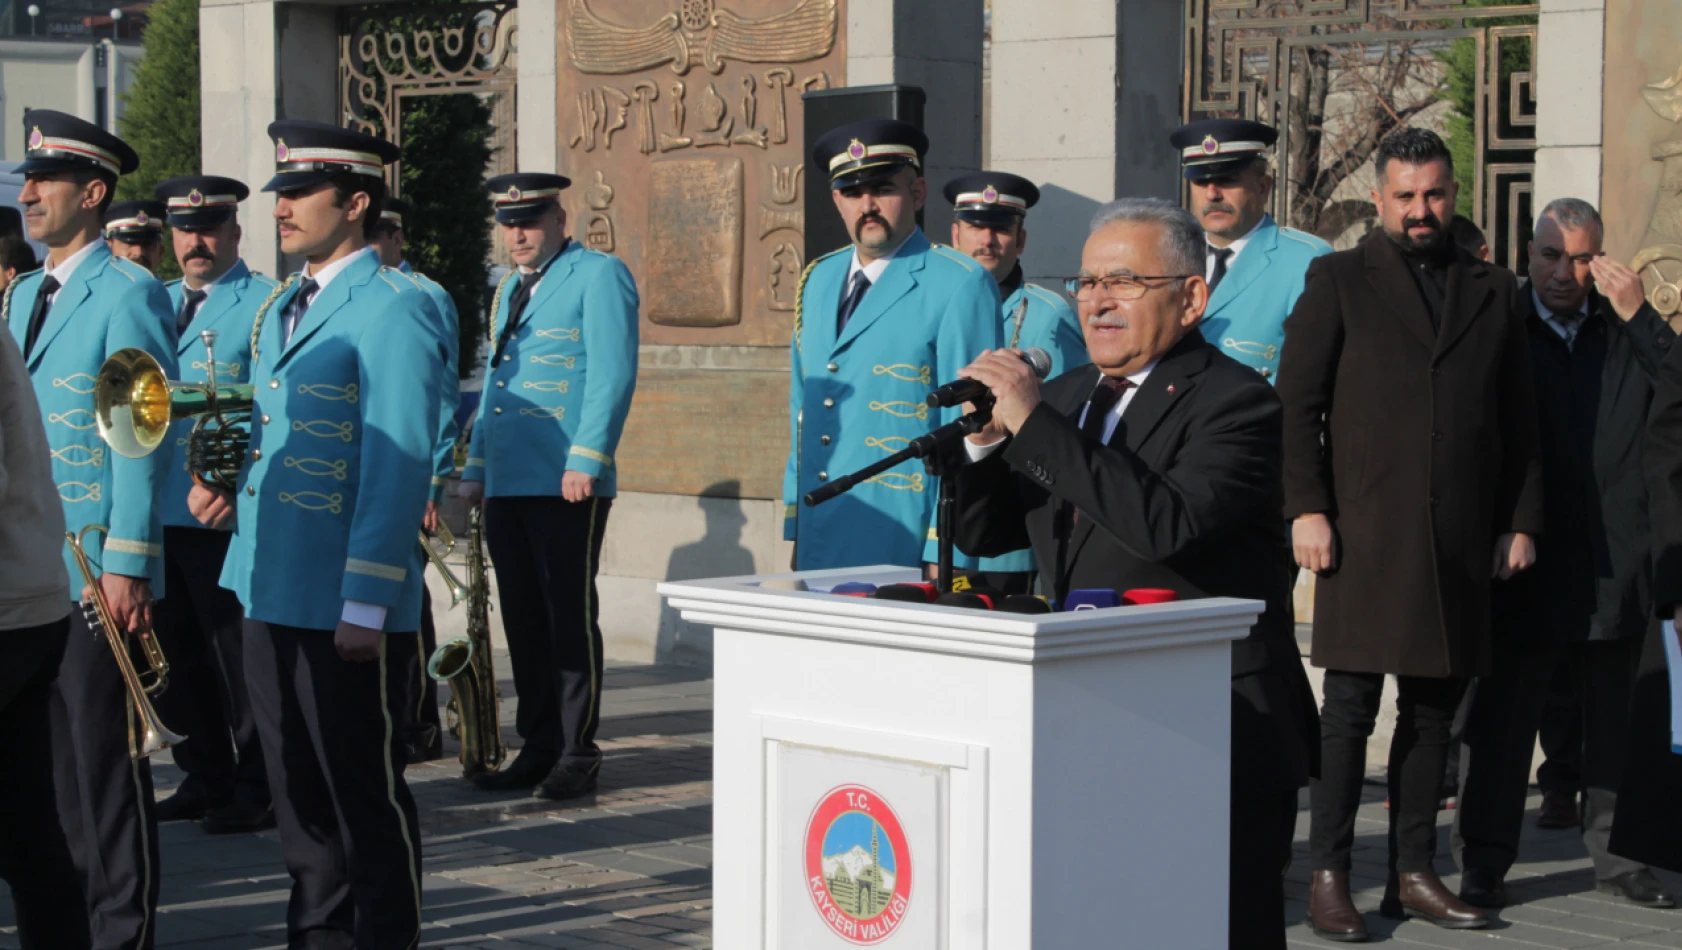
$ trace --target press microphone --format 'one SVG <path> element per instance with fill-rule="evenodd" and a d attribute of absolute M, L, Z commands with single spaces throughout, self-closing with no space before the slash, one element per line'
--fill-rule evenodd
<path fill-rule="evenodd" d="M 936 597 L 936 589 L 933 584 L 923 583 L 898 583 L 880 587 L 869 596 L 875 599 L 891 600 L 925 604 L 932 603 Z"/>
<path fill-rule="evenodd" d="M 938 408 L 955 406 L 985 398 L 990 394 L 987 385 L 972 379 L 959 379 L 941 386 L 929 395 L 926 401 L 928 406 Z M 1036 377 L 1043 380 L 1050 372 L 1052 365 L 1051 355 L 1042 348 L 1034 347 L 1021 352 L 1020 357 L 1033 371 Z"/>
<path fill-rule="evenodd" d="M 1122 602 L 1119 594 L 1113 589 L 1078 589 L 1070 592 L 1063 601 L 1062 610 L 1066 612 L 1100 609 L 1120 606 Z"/>
<path fill-rule="evenodd" d="M 842 582 L 832 587 L 829 592 L 833 595 L 859 597 L 869 597 L 878 589 L 876 584 L 865 582 Z"/>
<path fill-rule="evenodd" d="M 1053 612 L 1053 606 L 1047 598 L 1039 596 L 1023 594 L 1014 594 L 1006 596 L 997 608 L 1001 612 L 1006 612 L 1024 614 L 1047 614 Z"/>
<path fill-rule="evenodd" d="M 983 588 L 975 588 L 968 591 L 956 591 L 940 595 L 934 602 L 936 605 L 985 610 L 995 610 L 996 598 L 1001 599 L 996 591 Z"/>

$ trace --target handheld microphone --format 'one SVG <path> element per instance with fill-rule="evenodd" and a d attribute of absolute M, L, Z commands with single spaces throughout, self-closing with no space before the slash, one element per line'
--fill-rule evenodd
<path fill-rule="evenodd" d="M 928 406 L 937 408 L 954 406 L 987 398 L 991 394 L 985 385 L 974 379 L 960 379 L 942 385 L 929 395 L 926 401 Z M 1021 359 L 1031 367 L 1036 377 L 1043 380 L 1051 371 L 1052 359 L 1048 352 L 1035 346 L 1020 353 Z"/>
<path fill-rule="evenodd" d="M 1063 610 L 1067 612 L 1100 609 L 1121 606 L 1122 600 L 1114 589 L 1078 589 L 1070 592 L 1063 602 Z"/>

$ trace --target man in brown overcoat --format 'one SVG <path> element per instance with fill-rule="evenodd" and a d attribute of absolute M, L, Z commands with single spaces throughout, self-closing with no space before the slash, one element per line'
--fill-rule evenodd
<path fill-rule="evenodd" d="M 1484 672 L 1490 663 L 1489 599 L 1492 576 L 1508 577 L 1531 564 L 1542 515 L 1538 435 L 1528 345 L 1512 275 L 1458 250 L 1446 234 L 1457 196 L 1450 154 L 1440 138 L 1428 130 L 1403 128 L 1386 137 L 1377 151 L 1378 190 L 1372 194 L 1384 226 L 1354 248 L 1315 260 L 1286 329 L 1277 390 L 1284 404 L 1285 492 L 1297 562 L 1317 574 L 1312 662 L 1325 669 L 1321 777 L 1312 783 L 1310 925 L 1322 938 L 1365 941 L 1368 932 L 1349 895 L 1350 854 L 1366 759 L 1385 674 L 1398 676 L 1398 721 L 1389 756 L 1390 879 L 1380 913 L 1390 917 L 1416 916 L 1451 929 L 1486 927 L 1488 917 L 1448 891 L 1434 873 L 1435 819 L 1451 724 L 1466 679 Z"/>

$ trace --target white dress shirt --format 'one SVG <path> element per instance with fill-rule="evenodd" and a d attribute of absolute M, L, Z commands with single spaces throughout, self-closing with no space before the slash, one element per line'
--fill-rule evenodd
<path fill-rule="evenodd" d="M 1154 361 L 1142 369 L 1125 377 L 1132 384 L 1123 391 L 1105 419 L 1103 441 L 1107 445 L 1112 437 L 1126 409 L 1145 383 L 1156 365 Z M 970 462 L 978 462 L 988 457 L 1004 443 L 1003 439 L 984 445 L 978 445 L 966 439 L 965 448 Z M 1086 414 L 1090 407 L 1090 395 L 1076 424 L 1084 427 Z M 1098 384 L 1095 380 L 1094 391 Z"/>
<path fill-rule="evenodd" d="M 90 242 L 72 254 L 56 267 L 43 266 L 44 277 L 49 276 L 58 281 L 60 291 L 68 285 L 76 269 L 95 249 L 97 244 L 102 243 L 96 240 Z M 58 291 L 55 291 L 47 296 L 49 305 L 55 300 Z"/>
<path fill-rule="evenodd" d="M 854 274 L 862 271 L 873 287 L 879 281 L 891 261 L 905 245 L 903 241 L 894 251 L 884 257 L 876 259 L 867 264 L 862 262 L 856 247 L 852 256 L 851 264 L 844 288 L 851 289 Z"/>
<path fill-rule="evenodd" d="M 1227 245 L 1224 249 L 1232 252 L 1226 263 L 1227 272 L 1230 273 L 1240 255 L 1263 222 L 1267 219 L 1265 215 L 1245 235 Z M 1216 260 L 1214 252 L 1222 249 L 1207 240 L 1206 234 L 1206 265 L 1205 274 L 1206 280 L 1212 280 Z"/>
<path fill-rule="evenodd" d="M 181 285 L 184 294 L 189 291 L 201 292 L 206 294 L 205 300 L 208 301 L 208 297 L 213 290 L 224 281 L 233 271 L 235 267 L 231 267 L 216 279 L 205 283 L 198 287 L 192 287 L 184 277 Z"/>
<path fill-rule="evenodd" d="M 302 273 L 303 278 L 315 281 L 317 286 L 314 292 L 307 296 L 303 301 L 306 307 L 311 306 L 332 280 L 341 274 L 351 265 L 365 256 L 377 254 L 377 250 L 370 245 L 323 266 L 317 273 L 311 273 L 307 263 Z M 288 331 L 286 343 L 290 343 L 290 334 L 296 330 L 296 325 Z"/>
<path fill-rule="evenodd" d="M 559 249 L 535 267 L 517 266 L 516 270 L 522 276 L 543 272 L 560 254 L 566 251 L 570 245 L 570 238 L 563 243 Z M 542 283 L 542 277 L 532 286 L 531 296 L 535 296 Z"/>

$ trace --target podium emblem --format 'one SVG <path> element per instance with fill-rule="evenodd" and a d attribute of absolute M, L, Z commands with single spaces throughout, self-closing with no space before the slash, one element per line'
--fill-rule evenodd
<path fill-rule="evenodd" d="M 911 895 L 912 861 L 906 835 L 895 812 L 878 793 L 862 785 L 843 785 L 830 790 L 819 800 L 807 824 L 803 849 L 807 887 L 817 912 L 833 932 L 850 943 L 863 946 L 878 944 L 892 935 L 904 921 Z"/>

